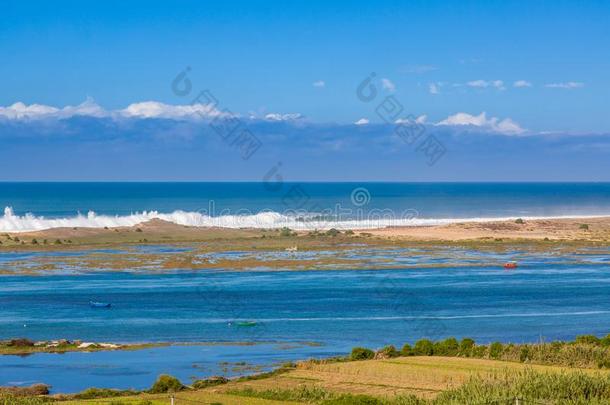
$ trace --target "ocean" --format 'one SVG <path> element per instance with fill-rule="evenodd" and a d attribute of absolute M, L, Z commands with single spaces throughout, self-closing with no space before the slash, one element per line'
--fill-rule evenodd
<path fill-rule="evenodd" d="M 0 231 L 11 232 L 38 230 L 59 227 L 97 227 L 130 226 L 155 217 L 183 225 L 198 226 L 277 228 L 286 226 L 295 229 L 361 228 L 444 224 L 459 221 L 478 221 L 490 219 L 576 217 L 610 215 L 610 183 L 284 183 L 275 179 L 267 182 L 253 183 L 0 183 L 0 207 L 4 207 L 4 213 L 0 218 Z"/>
<path fill-rule="evenodd" d="M 93 386 L 120 388 L 148 388 L 159 373 L 171 373 L 184 381 L 214 375 L 233 375 L 237 372 L 225 362 L 271 368 L 283 361 L 347 354 L 354 345 L 378 348 L 389 343 L 398 346 L 422 338 L 471 337 L 480 342 L 528 342 L 572 339 L 579 334 L 607 335 L 610 322 L 610 249 L 589 247 L 572 252 L 555 248 L 527 251 L 516 247 L 497 252 L 448 247 L 433 252 L 417 247 L 353 250 L 353 267 L 312 271 L 259 269 L 254 271 L 172 269 L 167 271 L 81 272 L 72 268 L 45 274 L 0 276 L 0 339 L 23 337 L 37 340 L 70 339 L 104 342 L 159 342 L 198 343 L 128 352 L 41 354 L 23 357 L 0 355 L 0 385 L 27 385 L 38 382 L 53 384 L 53 392 L 74 392 Z M 276 190 L 264 183 L 0 183 L 0 205 L 8 208 L 0 219 L 0 231 L 21 231 L 66 226 L 105 226 L 132 225 L 145 219 L 160 218 L 185 225 L 318 227 L 355 227 L 398 224 L 409 225 L 483 219 L 610 215 L 610 183 L 532 183 L 528 184 L 472 183 L 293 183 Z M 14 251 L 0 249 L 0 265 L 25 264 L 40 257 L 61 263 L 62 255 L 89 254 L 71 249 L 56 252 Z M 175 247 L 162 245 L 139 248 L 170 254 Z M 375 270 L 372 263 L 396 263 L 397 270 Z M 110 309 L 91 309 L 90 300 L 113 303 Z M 509 271 L 502 269 L 502 262 L 517 260 L 520 267 Z M 253 327 L 238 326 L 241 321 L 255 322 Z M 457 257 L 462 265 L 454 266 Z"/>

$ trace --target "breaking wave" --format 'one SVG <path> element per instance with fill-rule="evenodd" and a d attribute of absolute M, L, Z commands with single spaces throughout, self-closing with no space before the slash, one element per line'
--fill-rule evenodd
<path fill-rule="evenodd" d="M 143 223 L 154 219 L 158 219 L 180 225 L 198 227 L 241 228 L 248 228 L 269 229 L 286 227 L 296 230 L 324 230 L 332 228 L 343 229 L 370 229 L 400 226 L 425 226 L 442 225 L 460 222 L 484 222 L 516 219 L 516 217 L 478 218 L 418 218 L 413 209 L 392 216 L 385 210 L 380 213 L 371 213 L 355 219 L 341 219 L 313 214 L 300 215 L 292 214 L 283 214 L 276 212 L 263 212 L 251 214 L 210 216 L 199 212 L 188 212 L 179 210 L 168 213 L 161 213 L 157 211 L 147 211 L 125 215 L 99 215 L 92 211 L 85 215 L 79 214 L 71 217 L 57 218 L 48 218 L 30 213 L 23 215 L 15 215 L 12 207 L 5 207 L 4 215 L 0 217 L 0 232 L 21 232 L 36 231 L 57 228 L 101 228 L 128 227 Z M 521 217 L 526 220 L 561 218 L 581 218 L 600 217 L 591 216 Z"/>

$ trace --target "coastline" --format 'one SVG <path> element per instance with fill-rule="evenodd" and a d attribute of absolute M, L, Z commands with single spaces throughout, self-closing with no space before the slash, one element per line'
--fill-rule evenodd
<path fill-rule="evenodd" d="M 287 228 L 277 229 L 241 229 L 189 227 L 159 220 L 153 220 L 130 227 L 108 228 L 58 228 L 33 232 L 0 234 L 0 254 L 6 254 L 6 260 L 0 263 L 0 275 L 28 275 L 64 272 L 71 274 L 92 271 L 118 271 L 163 272 L 182 270 L 221 270 L 244 271 L 271 270 L 338 270 L 363 268 L 374 269 L 445 267 L 474 266 L 462 259 L 469 251 L 492 252 L 509 252 L 517 248 L 533 253 L 545 252 L 554 249 L 567 254 L 610 246 L 610 217 L 574 218 L 479 222 L 465 222 L 447 225 L 407 227 L 394 227 L 361 230 L 295 231 Z M 425 251 L 433 255 L 452 258 L 432 265 L 415 261 L 407 264 L 402 259 L 416 250 Z M 483 261 L 479 264 L 502 266 L 502 262 Z M 364 266 L 357 258 L 363 254 L 369 258 Z M 380 258 L 391 254 L 395 260 Z"/>

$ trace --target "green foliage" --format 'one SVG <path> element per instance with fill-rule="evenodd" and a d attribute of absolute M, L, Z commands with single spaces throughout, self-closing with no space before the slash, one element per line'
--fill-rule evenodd
<path fill-rule="evenodd" d="M 291 229 L 287 227 L 283 227 L 280 231 L 280 236 L 283 237 L 290 237 L 296 235 Z"/>
<path fill-rule="evenodd" d="M 523 224 L 525 223 L 523 219 L 521 218 L 519 218 L 515 220 L 515 223 L 518 224 Z"/>
<path fill-rule="evenodd" d="M 402 348 L 400 354 L 403 356 L 409 356 L 413 355 L 413 350 L 410 344 L 406 343 L 405 343 Z"/>
<path fill-rule="evenodd" d="M 356 347 L 352 349 L 350 357 L 351 360 L 362 360 L 373 359 L 375 355 L 374 351 L 361 347 Z"/>
<path fill-rule="evenodd" d="M 610 395 L 610 376 L 603 374 L 587 374 L 579 372 L 545 373 L 529 370 L 525 371 L 479 376 L 473 378 L 458 388 L 441 393 L 432 403 L 440 405 L 449 404 L 484 403 L 499 403 L 498 398 L 523 398 L 522 403 L 571 404 L 608 404 L 607 399 Z"/>
<path fill-rule="evenodd" d="M 11 394 L 5 393 L 0 392 L 0 405 L 41 405 L 49 403 L 45 399 L 36 397 L 29 397 L 15 396 Z"/>
<path fill-rule="evenodd" d="M 332 228 L 325 232 L 326 235 L 331 237 L 335 237 L 341 233 L 340 231 L 334 228 Z"/>
<path fill-rule="evenodd" d="M 587 224 L 580 224 L 579 229 L 584 230 L 589 230 L 589 225 Z"/>
<path fill-rule="evenodd" d="M 229 382 L 230 381 L 226 378 L 221 376 L 214 376 L 206 379 L 198 380 L 194 381 L 192 385 L 194 389 L 201 389 L 209 387 L 214 386 L 225 384 Z"/>
<path fill-rule="evenodd" d="M 137 395 L 140 391 L 128 390 L 121 390 L 100 388 L 96 388 L 92 387 L 94 388 L 89 388 L 81 392 L 74 395 L 74 399 L 87 399 L 106 398 L 110 398 L 124 396 Z"/>
<path fill-rule="evenodd" d="M 149 391 L 151 393 L 161 393 L 176 392 L 182 390 L 184 387 L 180 381 L 176 378 L 170 375 L 162 374 L 158 378 Z"/>
<path fill-rule="evenodd" d="M 433 344 L 430 340 L 426 339 L 420 339 L 420 340 L 416 342 L 413 351 L 415 355 L 425 356 L 429 356 L 433 355 L 433 349 L 434 345 Z"/>
<path fill-rule="evenodd" d="M 343 233 L 348 236 L 354 235 L 354 234 L 353 230 L 347 230 Z"/>
<path fill-rule="evenodd" d="M 459 355 L 462 356 L 467 357 L 471 357 L 472 355 L 473 349 L 475 345 L 475 341 L 473 339 L 469 338 L 464 338 L 460 341 L 459 350 Z"/>
<path fill-rule="evenodd" d="M 433 344 L 433 354 L 440 356 L 456 356 L 459 351 L 459 344 L 457 340 L 453 337 L 452 337 L 442 341 L 438 341 Z"/>
<path fill-rule="evenodd" d="M 489 350 L 489 356 L 493 359 L 499 359 L 502 354 L 503 351 L 503 347 L 502 343 L 498 342 L 494 342 L 490 345 Z"/>
<path fill-rule="evenodd" d="M 575 342 L 577 344 L 589 344 L 596 345 L 600 343 L 600 339 L 597 337 L 593 335 L 580 335 L 576 337 Z"/>
<path fill-rule="evenodd" d="M 380 355 L 385 358 L 391 358 L 398 357 L 400 356 L 400 352 L 392 345 L 388 345 L 382 348 L 383 349 L 378 350 L 377 354 Z"/>

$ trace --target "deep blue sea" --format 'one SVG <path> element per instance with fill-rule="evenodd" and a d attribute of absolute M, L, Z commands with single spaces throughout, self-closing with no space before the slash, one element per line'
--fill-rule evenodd
<path fill-rule="evenodd" d="M 55 392 L 74 392 L 90 386 L 144 388 L 150 386 L 159 373 L 172 373 L 187 382 L 194 377 L 238 373 L 222 364 L 244 362 L 270 368 L 282 361 L 345 354 L 356 344 L 376 348 L 386 344 L 400 345 L 422 338 L 471 337 L 480 342 L 570 339 L 582 333 L 608 334 L 610 322 L 610 251 L 603 247 L 568 254 L 558 250 L 532 253 L 517 250 L 500 253 L 448 250 L 445 255 L 406 249 L 389 252 L 370 250 L 350 270 L 237 272 L 230 270 L 189 272 L 179 270 L 166 274 L 124 272 L 0 277 L 0 339 L 19 337 L 44 340 L 63 338 L 108 342 L 206 342 L 214 345 L 175 346 L 131 352 L 44 354 L 24 357 L 0 356 L 0 385 L 42 382 L 52 384 Z M 610 214 L 610 184 L 391 184 L 311 183 L 283 185 L 283 190 L 276 191 L 257 183 L 132 183 L 128 184 L 34 183 L 0 183 L 0 205 L 14 208 L 0 219 L 0 230 L 43 229 L 50 226 L 102 226 L 154 216 L 169 215 L 165 219 L 203 224 L 208 212 L 202 213 L 203 207 L 214 205 L 229 226 L 229 216 L 256 216 L 266 212 L 260 221 L 304 223 L 367 221 L 369 213 L 379 209 L 389 212 L 418 211 L 412 219 L 536 217 Z M 46 254 L 0 251 L 0 266 Z M 410 267 L 396 270 L 371 270 L 366 263 L 389 258 Z M 322 219 L 306 216 L 338 208 L 353 208 L 346 218 L 324 214 Z M 305 212 L 285 212 L 296 203 L 295 196 L 305 196 Z M 111 309 L 92 309 L 89 300 L 112 302 Z M 506 271 L 498 264 L 515 259 L 521 264 L 516 270 Z M 462 256 L 467 266 L 444 267 Z M 239 326 L 239 321 L 254 321 L 256 326 Z M 244 347 L 240 342 L 257 343 Z"/>
<path fill-rule="evenodd" d="M 5 208 L 4 216 L 0 216 L 0 231 L 23 231 L 65 226 L 99 227 L 110 226 L 128 226 L 153 218 L 159 218 L 185 225 L 201 226 L 256 227 L 328 228 L 332 227 L 355 228 L 401 225 L 443 224 L 460 220 L 476 220 L 496 218 L 610 215 L 610 183 L 311 183 L 283 183 L 275 179 L 259 183 L 0 183 L 0 206 Z"/>

